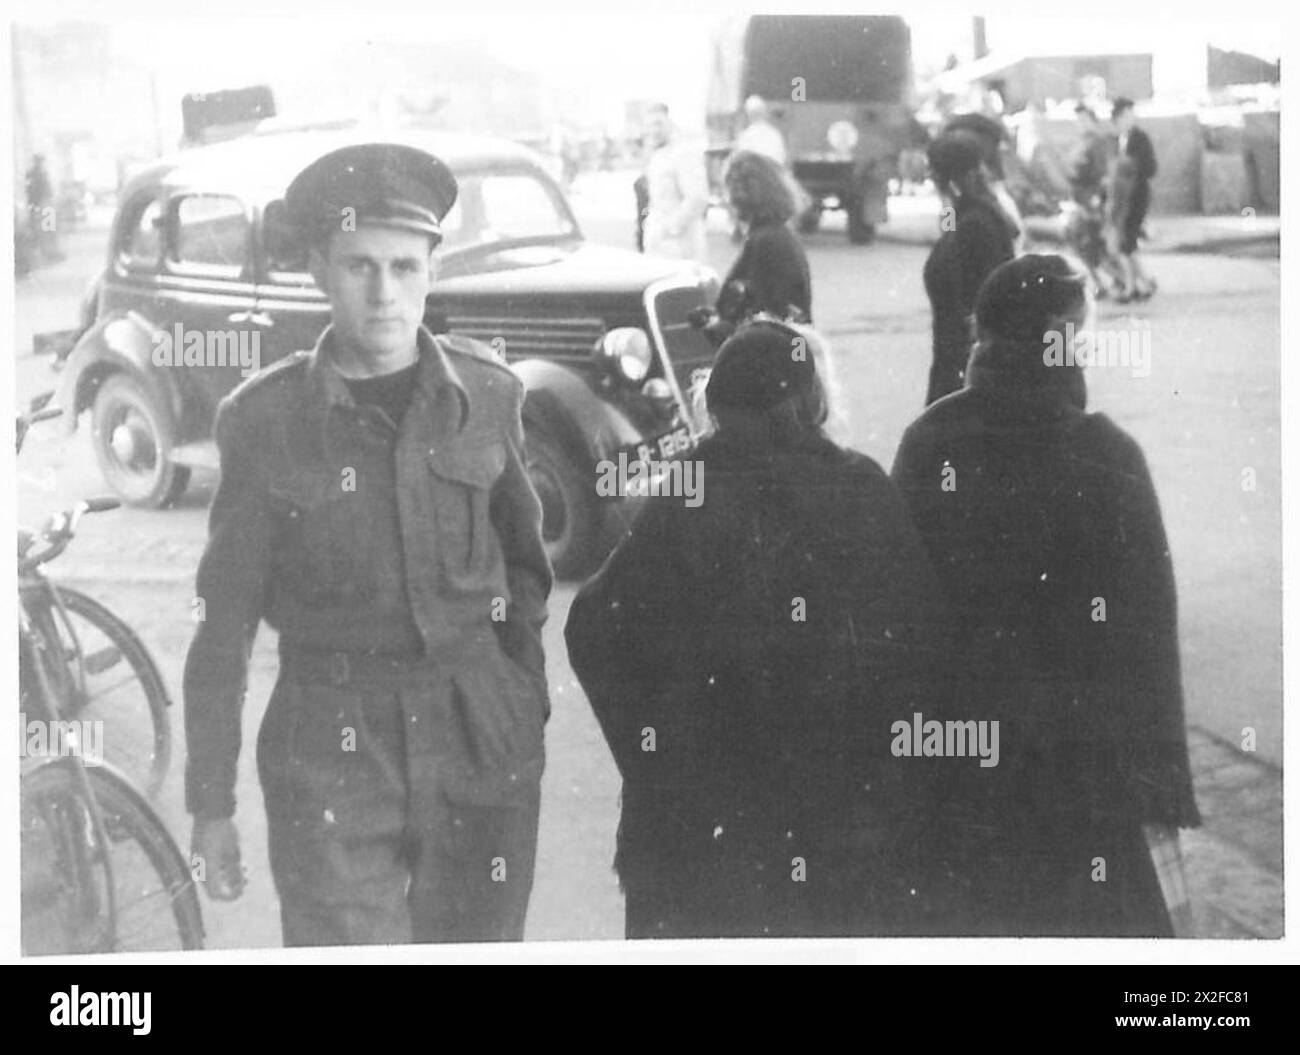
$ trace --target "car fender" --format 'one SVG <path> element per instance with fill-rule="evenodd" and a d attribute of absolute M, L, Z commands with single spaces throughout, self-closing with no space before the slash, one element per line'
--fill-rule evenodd
<path fill-rule="evenodd" d="M 62 422 L 66 433 L 74 432 L 80 413 L 91 406 L 100 382 L 113 373 L 126 372 L 138 380 L 174 422 L 182 420 L 182 400 L 178 386 L 153 364 L 154 341 L 152 335 L 156 329 L 145 317 L 134 311 L 111 313 L 100 319 L 77 341 L 64 366 L 55 401 L 64 411 Z"/>
<path fill-rule="evenodd" d="M 525 428 L 539 428 L 553 436 L 584 471 L 593 467 L 601 460 L 615 458 L 619 450 L 638 444 L 644 439 L 642 431 L 620 410 L 594 393 L 582 376 L 560 364 L 544 359 L 526 359 L 510 365 L 523 382 L 526 390 L 522 415 Z"/>

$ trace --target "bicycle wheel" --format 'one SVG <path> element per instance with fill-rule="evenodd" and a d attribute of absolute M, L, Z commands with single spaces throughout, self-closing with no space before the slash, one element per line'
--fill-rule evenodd
<path fill-rule="evenodd" d="M 78 954 L 111 951 L 114 926 L 111 871 L 106 847 L 97 830 L 87 797 L 70 764 L 45 764 L 22 777 L 20 788 L 20 849 L 21 947 L 24 955 Z"/>
<path fill-rule="evenodd" d="M 32 772 L 22 780 L 23 849 L 22 872 L 23 952 L 27 955 L 82 952 L 149 951 L 202 948 L 203 934 L 200 902 L 188 865 L 160 819 L 140 793 L 109 767 L 85 768 L 89 792 L 103 825 L 97 835 L 91 808 L 70 767 L 52 763 Z"/>
<path fill-rule="evenodd" d="M 152 797 L 158 792 L 168 769 L 171 754 L 170 701 L 165 684 L 154 660 L 135 632 L 103 605 L 76 589 L 50 584 L 62 606 L 47 602 L 44 618 L 38 609 L 32 621 L 51 647 L 52 662 L 61 668 L 51 675 L 61 718 L 103 722 L 104 758 Z"/>
<path fill-rule="evenodd" d="M 114 951 L 133 951 L 202 948 L 204 934 L 197 888 L 186 860 L 157 813 L 129 781 L 106 765 L 86 768 L 93 794 L 101 814 L 110 849 L 116 914 Z"/>

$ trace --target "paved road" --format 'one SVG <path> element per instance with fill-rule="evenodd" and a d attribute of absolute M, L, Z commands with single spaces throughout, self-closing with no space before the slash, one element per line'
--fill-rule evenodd
<path fill-rule="evenodd" d="M 1098 326 L 1150 331 L 1151 371 L 1145 378 L 1116 367 L 1090 371 L 1091 402 L 1138 438 L 1147 453 L 1164 508 L 1178 578 L 1189 722 L 1221 740 L 1239 744 L 1244 727 L 1255 729 L 1261 758 L 1281 761 L 1281 640 L 1279 394 L 1279 261 L 1243 256 L 1165 255 L 1154 258 L 1161 294 L 1139 310 L 1102 309 Z M 835 435 L 888 467 L 903 429 L 921 408 L 928 365 L 928 313 L 919 276 L 926 249 L 910 240 L 852 248 L 840 230 L 828 229 L 808 238 L 817 323 L 831 337 L 841 400 Z M 537 879 L 528 925 L 530 939 L 621 937 L 621 898 L 609 867 L 617 818 L 618 781 L 611 759 L 565 659 L 561 631 L 574 590 L 558 589 L 546 640 L 553 700 Z M 122 509 L 85 522 L 81 537 L 56 568 L 117 610 L 143 634 L 176 691 L 190 633 L 191 577 L 202 545 L 210 484 L 198 483 L 179 507 L 162 513 Z M 69 259 L 20 281 L 17 292 L 16 372 L 20 398 L 52 384 L 48 366 L 30 355 L 32 332 L 71 325 L 81 291 L 102 260 L 104 232 L 74 232 L 63 239 Z M 212 946 L 224 947 L 278 944 L 277 908 L 265 861 L 265 834 L 251 752 L 245 752 L 240 771 L 240 822 L 253 879 L 245 899 L 233 906 L 204 905 Z M 70 440 L 46 425 L 31 436 L 20 467 L 19 512 L 28 523 L 78 496 L 103 492 L 83 428 Z M 628 244 L 631 192 L 620 181 L 605 178 L 577 186 L 573 201 L 590 238 Z M 264 630 L 256 652 L 245 721 L 245 744 L 251 744 L 274 673 L 274 641 Z M 178 759 L 160 804 L 175 833 L 189 831 L 180 800 Z M 733 253 L 721 216 L 714 217 L 709 261 L 722 272 Z M 1254 469 L 1256 490 L 1242 490 L 1242 473 Z"/>

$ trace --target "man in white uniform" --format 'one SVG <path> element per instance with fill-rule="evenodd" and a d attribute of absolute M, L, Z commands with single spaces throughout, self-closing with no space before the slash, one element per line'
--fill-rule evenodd
<path fill-rule="evenodd" d="M 705 213 L 708 203 L 708 186 L 702 151 L 676 140 L 666 105 L 656 104 L 647 114 L 646 140 L 651 152 L 646 163 L 645 174 L 648 186 L 648 204 L 644 232 L 644 251 L 648 254 L 701 261 L 705 260 Z"/>

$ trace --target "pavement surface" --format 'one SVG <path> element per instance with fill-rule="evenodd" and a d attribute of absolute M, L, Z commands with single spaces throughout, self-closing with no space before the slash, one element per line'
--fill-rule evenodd
<path fill-rule="evenodd" d="M 1259 249 L 1276 254 L 1280 240 L 1281 216 L 1260 213 L 1250 207 L 1239 214 L 1219 215 L 1152 215 L 1145 224 L 1147 235 L 1139 246 L 1146 253 L 1212 253 Z M 883 241 L 927 246 L 934 241 L 940 214 L 940 202 L 932 194 L 895 196 L 890 202 L 890 222 L 879 230 Z M 1030 216 L 1023 218 L 1029 238 L 1046 245 L 1064 246 L 1066 213 L 1062 211 L 1054 216 Z"/>
<path fill-rule="evenodd" d="M 1142 443 L 1157 484 L 1175 562 L 1190 743 L 1204 828 L 1182 835 L 1193 909 L 1189 937 L 1274 937 L 1282 934 L 1280 381 L 1280 278 L 1275 236 L 1222 241 L 1224 229 L 1244 235 L 1251 218 L 1153 218 L 1156 238 L 1175 232 L 1153 266 L 1162 292 L 1143 306 L 1102 306 L 1096 325 L 1150 333 L 1149 372 L 1097 367 L 1089 373 L 1090 406 L 1103 410 Z M 892 218 L 872 247 L 849 246 L 841 217 L 827 216 L 824 229 L 805 238 L 813 274 L 815 319 L 831 341 L 840 405 L 832 434 L 889 467 L 902 430 L 921 410 L 929 359 L 929 313 L 919 275 L 934 234 L 937 203 L 917 197 L 891 199 Z M 567 662 L 561 634 L 574 586 L 563 583 L 555 593 L 545 640 L 554 713 L 550 724 L 537 873 L 527 928 L 528 939 L 602 939 L 622 936 L 622 900 L 610 866 L 620 784 L 607 748 Z M 108 604 L 143 636 L 176 694 L 189 636 L 193 572 L 203 545 L 211 479 L 197 479 L 178 507 L 165 511 L 122 509 L 86 520 L 71 549 L 50 571 Z M 78 299 L 104 259 L 106 232 L 99 228 L 62 233 L 65 261 L 33 271 L 16 285 L 15 367 L 20 400 L 54 384 L 48 360 L 31 355 L 33 334 L 74 325 Z M 251 749 L 240 759 L 238 819 L 251 883 L 241 902 L 203 905 L 211 947 L 274 946 L 279 942 L 278 909 L 266 862 L 265 827 Z M 29 524 L 81 497 L 103 492 L 84 424 L 71 438 L 50 424 L 33 431 L 18 468 L 18 510 Z M 571 198 L 589 239 L 626 246 L 630 243 L 630 175 L 580 177 Z M 275 673 L 275 636 L 265 628 L 257 641 L 244 720 L 244 743 L 251 746 Z M 190 830 L 181 800 L 181 717 L 178 700 L 172 723 L 178 742 L 171 773 L 156 805 L 183 846 Z M 724 216 L 713 213 L 708 261 L 722 273 L 734 255 Z M 1244 470 L 1253 469 L 1255 489 L 1242 488 Z"/>

